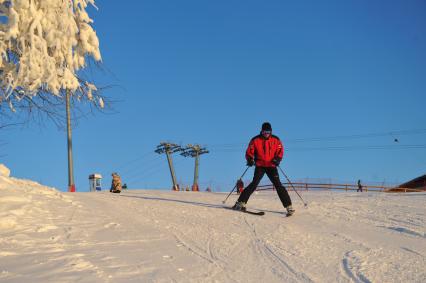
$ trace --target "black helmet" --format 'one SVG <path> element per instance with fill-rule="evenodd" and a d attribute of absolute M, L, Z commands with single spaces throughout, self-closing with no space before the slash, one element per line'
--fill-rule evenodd
<path fill-rule="evenodd" d="M 262 131 L 272 131 L 272 128 L 270 123 L 268 122 L 264 122 L 262 125 Z"/>

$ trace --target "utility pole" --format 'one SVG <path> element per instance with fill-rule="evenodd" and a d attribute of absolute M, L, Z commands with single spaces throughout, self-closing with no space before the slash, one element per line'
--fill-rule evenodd
<path fill-rule="evenodd" d="M 68 192 L 75 192 L 75 187 L 73 171 L 73 165 L 72 146 L 72 142 L 71 123 L 70 102 L 70 90 L 66 89 L 66 105 L 67 127 L 67 136 L 68 158 Z"/>
<path fill-rule="evenodd" d="M 167 157 L 169 167 L 172 179 L 173 185 L 173 186 L 172 190 L 179 191 L 179 187 L 176 181 L 176 178 L 173 165 L 172 158 L 171 154 L 182 150 L 181 146 L 180 146 L 176 144 L 166 142 L 162 142 L 158 145 L 156 150 L 155 151 L 156 153 L 161 154 L 165 153 Z"/>
<path fill-rule="evenodd" d="M 210 153 L 209 152 L 205 147 L 201 147 L 200 145 L 193 145 L 189 144 L 186 148 L 183 149 L 181 155 L 185 157 L 191 157 L 195 158 L 194 179 L 193 185 L 192 187 L 192 191 L 199 191 L 198 179 L 199 175 L 199 156 L 206 153 Z"/>

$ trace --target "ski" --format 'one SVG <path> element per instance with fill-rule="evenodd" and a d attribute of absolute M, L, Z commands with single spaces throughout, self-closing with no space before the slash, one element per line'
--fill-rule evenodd
<path fill-rule="evenodd" d="M 225 207 L 223 208 L 239 212 L 244 213 L 260 216 L 266 215 L 264 211 L 256 211 L 244 210 L 246 211 L 239 210 L 235 210 L 231 208 L 233 207 Z"/>

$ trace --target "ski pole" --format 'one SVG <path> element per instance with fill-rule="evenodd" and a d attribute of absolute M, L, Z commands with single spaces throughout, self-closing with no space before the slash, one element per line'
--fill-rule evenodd
<path fill-rule="evenodd" d="M 225 204 L 225 203 L 229 197 L 233 192 L 237 186 L 237 184 L 235 184 L 235 185 L 224 201 L 221 203 Z M 238 180 L 241 180 L 242 178 L 246 173 L 249 168 L 249 167 L 248 165 L 244 172 Z"/>
<path fill-rule="evenodd" d="M 279 165 L 278 167 L 287 180 L 290 185 L 291 185 L 293 189 L 302 201 L 303 202 L 305 207 L 307 207 L 307 204 L 303 199 L 295 188 L 292 183 L 284 172 Z"/>

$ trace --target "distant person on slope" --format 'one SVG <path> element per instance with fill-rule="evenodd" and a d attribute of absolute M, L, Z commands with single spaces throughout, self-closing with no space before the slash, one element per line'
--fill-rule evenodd
<path fill-rule="evenodd" d="M 242 192 L 244 189 L 244 182 L 240 179 L 239 179 L 236 184 L 237 190 L 237 194 L 243 193 Z"/>
<path fill-rule="evenodd" d="M 115 193 L 121 193 L 122 187 L 121 181 L 121 177 L 116 173 L 112 173 L 112 182 L 110 192 Z"/>
<path fill-rule="evenodd" d="M 363 187 L 361 183 L 361 182 L 360 178 L 357 183 L 358 187 L 357 192 L 362 192 L 363 191 Z"/>
<path fill-rule="evenodd" d="M 270 123 L 266 122 L 263 123 L 261 133 L 253 138 L 250 142 L 246 151 L 247 166 L 251 166 L 256 165 L 253 180 L 242 192 L 238 200 L 233 207 L 234 210 L 238 210 L 245 211 L 247 202 L 252 194 L 256 189 L 265 173 L 273 184 L 284 207 L 286 208 L 288 217 L 296 211 L 292 207 L 292 203 L 289 195 L 286 189 L 282 184 L 280 180 L 277 168 L 281 162 L 284 152 L 283 146 L 279 138 L 272 134 L 272 128 Z"/>

